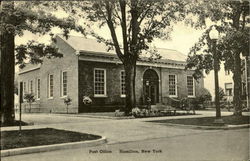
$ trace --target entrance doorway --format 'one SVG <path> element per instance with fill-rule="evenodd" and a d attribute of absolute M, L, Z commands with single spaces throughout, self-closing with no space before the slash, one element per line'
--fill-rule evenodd
<path fill-rule="evenodd" d="M 149 97 L 151 100 L 151 105 L 154 105 L 159 102 L 159 79 L 158 75 L 155 70 L 151 69 L 149 69 L 145 71 L 143 77 L 143 84 L 144 104 L 146 104 L 148 103 L 147 100 Z"/>

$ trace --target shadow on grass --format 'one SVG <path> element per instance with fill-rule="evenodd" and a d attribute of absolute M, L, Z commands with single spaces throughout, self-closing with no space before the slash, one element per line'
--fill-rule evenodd
<path fill-rule="evenodd" d="M 76 142 L 80 141 L 95 140 L 101 138 L 101 136 L 94 135 L 90 134 L 74 132 L 70 131 L 53 129 L 54 128 L 43 128 L 41 129 L 22 130 L 21 132 L 21 136 L 18 134 L 20 134 L 18 130 L 12 131 L 5 131 L 1 132 L 1 150 L 11 149 L 15 148 L 19 148 L 35 146 L 46 145 L 57 144 L 61 143 Z"/>
<path fill-rule="evenodd" d="M 5 127 L 14 126 L 19 126 L 20 125 L 20 121 L 18 120 L 14 120 L 14 122 L 8 123 L 4 123 L 3 125 L 1 121 L 1 127 Z M 24 126 L 30 125 L 28 123 L 21 121 L 21 125 Z"/>

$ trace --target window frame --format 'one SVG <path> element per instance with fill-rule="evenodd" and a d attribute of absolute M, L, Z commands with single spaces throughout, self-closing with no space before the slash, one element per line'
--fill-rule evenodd
<path fill-rule="evenodd" d="M 27 85 L 25 81 L 23 81 L 23 89 L 22 93 L 23 97 L 23 99 L 25 95 L 27 91 L 26 92 L 27 88 Z"/>
<path fill-rule="evenodd" d="M 60 84 L 61 91 L 60 94 L 62 98 L 63 96 L 63 98 L 68 96 L 68 72 L 65 70 L 66 71 L 61 71 L 61 86 Z M 66 85 L 66 95 L 64 95 L 64 89 L 63 84 L 64 86 L 63 79 L 63 73 L 66 73 L 67 74 L 66 77 L 66 82 L 67 80 Z"/>
<path fill-rule="evenodd" d="M 94 97 L 107 97 L 107 91 L 106 88 L 107 90 L 106 85 L 106 69 L 102 68 L 94 68 Z M 105 71 L 104 72 L 104 94 L 95 94 L 95 88 L 96 87 L 95 83 L 96 85 L 95 76 L 97 70 Z"/>
<path fill-rule="evenodd" d="M 177 75 L 175 74 L 169 74 L 168 77 L 168 85 L 169 91 L 168 89 L 169 95 L 169 97 L 178 97 L 178 89 L 176 88 L 178 88 L 177 84 L 178 80 L 177 79 Z M 170 95 L 170 75 L 173 75 L 175 78 L 175 95 Z"/>
<path fill-rule="evenodd" d="M 39 100 L 40 100 L 41 96 L 41 79 L 39 78 L 37 78 L 36 91 L 36 99 Z M 39 82 L 39 83 L 38 84 L 38 82 Z"/>
<path fill-rule="evenodd" d="M 48 99 L 53 99 L 54 95 L 54 75 L 53 74 L 49 74 L 48 77 Z M 53 92 L 51 97 L 51 86 L 50 82 L 51 84 L 50 77 L 53 76 L 53 79 L 52 90 Z"/>
<path fill-rule="evenodd" d="M 120 97 L 125 98 L 126 96 L 126 90 L 124 89 L 125 94 L 124 92 L 123 94 L 123 91 L 122 88 L 123 90 L 122 86 L 122 82 L 123 84 L 122 79 L 122 74 L 124 71 L 124 87 L 125 85 L 125 70 L 121 70 L 120 73 Z"/>
<path fill-rule="evenodd" d="M 30 94 L 34 94 L 34 90 L 33 86 L 34 88 L 33 80 L 29 80 L 29 84 L 30 84 L 29 88 L 29 92 Z"/>
<path fill-rule="evenodd" d="M 190 98 L 194 98 L 195 96 L 195 81 L 193 77 L 194 76 L 188 75 L 187 76 L 187 83 L 186 81 L 187 85 L 187 96 Z M 193 88 L 193 95 L 189 95 L 188 90 L 188 77 L 192 77 L 193 86 L 192 90 Z"/>

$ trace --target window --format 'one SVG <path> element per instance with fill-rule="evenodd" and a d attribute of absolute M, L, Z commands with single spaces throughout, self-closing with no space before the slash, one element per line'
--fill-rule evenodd
<path fill-rule="evenodd" d="M 40 79 L 37 79 L 37 99 L 40 99 Z"/>
<path fill-rule="evenodd" d="M 169 96 L 177 96 L 177 80 L 176 75 L 169 75 Z"/>
<path fill-rule="evenodd" d="M 230 75 L 230 70 L 225 70 L 225 75 Z"/>
<path fill-rule="evenodd" d="M 195 96 L 195 94 L 194 91 L 195 93 L 194 89 L 195 91 L 194 80 L 192 76 L 187 76 L 187 84 L 188 96 L 192 96 L 190 97 Z"/>
<path fill-rule="evenodd" d="M 33 81 L 31 79 L 30 84 L 30 93 L 33 94 Z"/>
<path fill-rule="evenodd" d="M 232 83 L 225 83 L 225 94 L 228 96 L 232 96 L 233 95 L 232 92 L 233 87 Z"/>
<path fill-rule="evenodd" d="M 106 70 L 104 69 L 94 69 L 94 96 L 106 96 Z"/>
<path fill-rule="evenodd" d="M 49 75 L 49 81 L 48 90 L 49 88 L 48 92 L 48 96 L 49 98 L 53 98 L 53 75 Z"/>
<path fill-rule="evenodd" d="M 62 72 L 62 78 L 61 83 L 62 81 L 61 86 L 61 96 L 67 96 L 67 81 L 68 83 L 67 78 L 67 72 Z"/>
<path fill-rule="evenodd" d="M 105 96 L 106 94 L 106 70 L 104 69 L 95 69 L 94 72 L 94 95 L 97 96 Z"/>
<path fill-rule="evenodd" d="M 125 93 L 125 71 L 121 71 L 120 77 L 120 81 L 121 93 L 121 97 L 125 97 L 126 96 Z"/>

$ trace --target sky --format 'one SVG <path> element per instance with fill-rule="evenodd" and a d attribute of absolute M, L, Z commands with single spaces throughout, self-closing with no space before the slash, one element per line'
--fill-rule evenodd
<path fill-rule="evenodd" d="M 159 48 L 164 48 L 177 50 L 186 55 L 188 54 L 189 50 L 194 44 L 194 43 L 198 41 L 199 37 L 201 37 L 202 34 L 204 30 L 197 30 L 188 26 L 187 27 L 184 23 L 180 22 L 175 25 L 171 34 L 171 39 L 173 40 L 163 40 L 157 39 L 151 44 Z M 18 45 L 23 44 L 29 41 L 30 40 L 35 40 L 46 44 L 50 43 L 50 36 L 48 35 L 43 36 L 35 35 L 27 31 L 26 31 L 22 37 L 17 37 L 16 40 L 16 44 Z M 99 29 L 97 28 L 99 34 L 104 37 L 106 38 L 110 38 L 110 33 L 108 29 L 109 28 Z M 52 32 L 56 34 L 62 34 L 61 30 L 57 28 L 52 28 Z M 69 35 L 78 36 L 83 36 L 79 33 L 77 33 L 73 31 L 69 33 L 71 34 Z"/>

